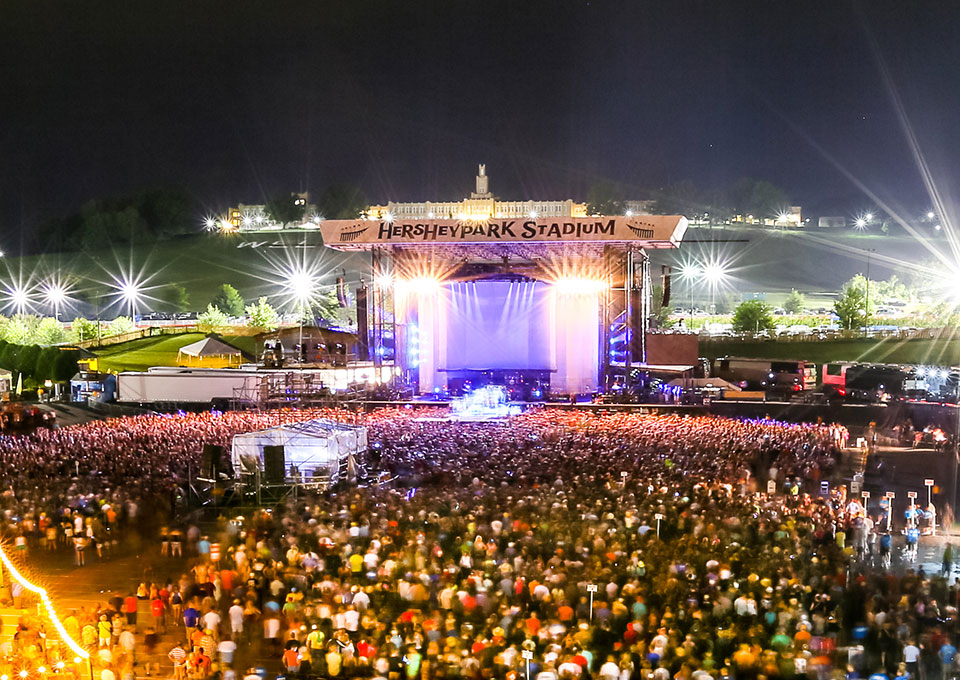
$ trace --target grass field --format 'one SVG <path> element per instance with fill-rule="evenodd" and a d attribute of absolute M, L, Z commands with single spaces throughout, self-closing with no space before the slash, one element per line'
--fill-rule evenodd
<path fill-rule="evenodd" d="M 802 342 L 769 341 L 765 342 L 732 340 L 700 343 L 700 355 L 711 359 L 726 356 L 736 356 L 757 358 L 808 360 L 819 364 L 834 361 L 865 361 L 869 362 L 935 365 L 956 365 L 960 360 L 960 339 L 946 340 L 922 339 L 909 340 L 864 338 Z"/>
<path fill-rule="evenodd" d="M 0 279 L 4 284 L 22 282 L 26 288 L 34 288 L 35 296 L 51 280 L 62 281 L 71 291 L 71 303 L 61 312 L 61 318 L 71 319 L 76 316 L 95 317 L 98 306 L 105 319 L 126 311 L 116 292 L 116 285 L 125 280 L 136 280 L 142 283 L 144 298 L 136 309 L 141 313 L 152 311 L 172 311 L 167 303 L 169 284 L 183 285 L 188 292 L 191 311 L 202 311 L 225 282 L 234 285 L 248 302 L 264 295 L 279 305 L 284 281 L 282 271 L 302 257 L 313 272 L 317 272 L 320 283 L 333 284 L 336 276 L 346 269 L 348 281 L 356 282 L 361 265 L 368 265 L 368 261 L 355 254 L 346 255 L 324 247 L 318 232 L 239 235 L 201 234 L 129 248 L 106 248 L 98 251 L 3 258 L 0 268 Z M 48 313 L 52 310 L 41 308 L 32 311 Z"/>
<path fill-rule="evenodd" d="M 98 357 L 101 370 L 118 372 L 145 370 L 153 366 L 177 366 L 178 350 L 182 347 L 207 337 L 202 333 L 185 333 L 178 335 L 171 335 L 143 338 L 94 350 Z M 253 336 L 221 336 L 223 340 L 252 356 L 255 350 Z"/>

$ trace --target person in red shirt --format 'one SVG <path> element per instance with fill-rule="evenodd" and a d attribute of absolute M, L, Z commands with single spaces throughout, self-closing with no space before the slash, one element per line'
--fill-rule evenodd
<path fill-rule="evenodd" d="M 135 627 L 137 623 L 137 613 L 138 601 L 136 597 L 132 592 L 125 599 L 123 609 L 126 616 L 128 625 L 134 626 Z"/>
<path fill-rule="evenodd" d="M 299 672 L 300 666 L 300 657 L 296 648 L 290 647 L 283 652 L 282 659 L 283 665 L 286 669 L 288 673 L 295 673 Z"/>
<path fill-rule="evenodd" d="M 151 609 L 151 613 L 153 617 L 155 629 L 162 634 L 164 631 L 164 616 L 165 608 L 164 603 L 159 594 L 150 602 Z"/>

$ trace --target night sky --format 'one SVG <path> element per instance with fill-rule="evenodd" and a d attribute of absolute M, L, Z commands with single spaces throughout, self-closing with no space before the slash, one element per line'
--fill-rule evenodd
<path fill-rule="evenodd" d="M 687 178 L 704 187 L 723 187 L 742 175 L 770 179 L 808 210 L 855 205 L 866 197 L 832 165 L 834 160 L 885 199 L 918 210 L 929 203 L 890 95 L 899 96 L 934 174 L 946 188 L 956 175 L 960 114 L 958 3 L 738 2 L 474 1 L 203 2 L 35 2 L 0 3 L 0 228 L 16 230 L 42 217 L 74 210 L 85 200 L 170 182 L 187 186 L 210 211 L 286 189 L 318 190 L 334 180 L 360 184 L 370 200 L 458 199 L 470 191 L 477 162 L 486 162 L 493 191 L 503 198 L 585 198 L 588 187 L 602 178 L 624 183 L 637 199 L 663 184 Z"/>

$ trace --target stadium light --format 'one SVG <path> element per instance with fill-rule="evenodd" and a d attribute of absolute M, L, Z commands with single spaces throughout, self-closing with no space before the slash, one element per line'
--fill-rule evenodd
<path fill-rule="evenodd" d="M 867 225 L 867 221 L 864 217 L 860 217 L 855 220 L 854 226 L 859 230 L 864 230 Z"/>
<path fill-rule="evenodd" d="M 114 286 L 116 293 L 127 307 L 130 318 L 135 320 L 137 306 L 142 301 L 143 293 L 142 285 L 138 280 L 123 278 L 118 284 Z"/>
<path fill-rule="evenodd" d="M 872 213 L 869 212 L 864 215 L 864 218 L 866 221 L 868 223 L 872 221 L 874 217 Z"/>
<path fill-rule="evenodd" d="M 16 314 L 24 314 L 30 305 L 30 296 L 27 290 L 19 286 L 15 286 L 7 289 L 6 294 L 7 306 L 12 306 Z"/>
<path fill-rule="evenodd" d="M 54 310 L 54 316 L 59 321 L 59 316 L 62 306 L 68 301 L 69 295 L 68 290 L 60 283 L 56 281 L 51 281 L 46 286 L 44 292 L 44 299 Z"/>
<path fill-rule="evenodd" d="M 926 215 L 927 219 L 930 220 L 934 219 L 935 215 L 936 214 L 932 211 L 928 211 Z"/>
<path fill-rule="evenodd" d="M 701 275 L 702 279 L 708 283 L 715 286 L 727 278 L 728 273 L 727 269 L 722 263 L 716 262 L 710 262 L 703 267 Z"/>

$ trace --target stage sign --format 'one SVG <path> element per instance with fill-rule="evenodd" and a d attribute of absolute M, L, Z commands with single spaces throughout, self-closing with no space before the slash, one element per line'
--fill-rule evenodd
<path fill-rule="evenodd" d="M 635 244 L 641 247 L 656 248 L 673 248 L 679 246 L 687 227 L 687 219 L 681 216 L 655 216 L 630 217 L 606 216 L 576 218 L 566 218 L 461 220 L 457 219 L 393 220 L 327 220 L 319 226 L 326 246 L 338 249 L 363 249 L 373 246 L 408 245 L 501 244 L 522 243 L 553 244 L 598 242 Z"/>

